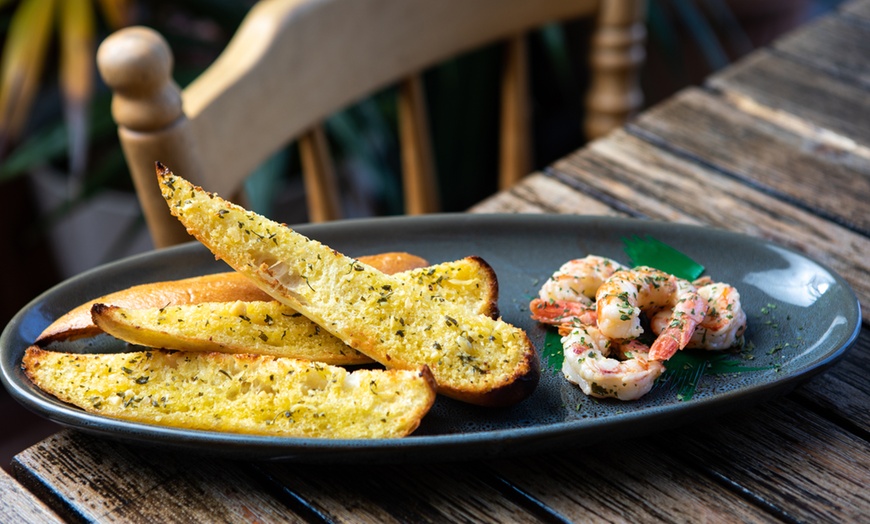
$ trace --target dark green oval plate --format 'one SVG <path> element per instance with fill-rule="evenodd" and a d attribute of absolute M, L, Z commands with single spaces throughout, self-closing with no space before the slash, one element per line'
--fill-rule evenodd
<path fill-rule="evenodd" d="M 583 446 L 606 439 L 637 436 L 747 406 L 784 394 L 806 379 L 832 365 L 856 341 L 861 319 L 859 302 L 847 283 L 831 270 L 791 250 L 747 236 L 706 228 L 620 218 L 536 215 L 467 215 L 463 214 L 354 220 L 298 227 L 299 231 L 353 257 L 401 249 L 424 257 L 434 263 L 478 254 L 491 264 L 499 277 L 500 309 L 505 320 L 525 328 L 540 351 L 547 331 L 529 319 L 528 304 L 542 283 L 562 262 L 592 253 L 628 262 L 621 240 L 635 235 L 656 237 L 704 265 L 711 277 L 737 286 L 750 322 L 746 338 L 753 348 L 751 364 L 764 370 L 702 378 L 690 401 L 680 401 L 674 391 L 658 387 L 640 401 L 627 402 L 588 399 L 543 360 L 542 381 L 533 395 L 518 405 L 502 409 L 479 408 L 440 398 L 415 434 L 400 440 L 336 440 L 269 437 L 179 429 L 121 421 L 90 414 L 41 392 L 19 370 L 24 351 L 45 326 L 70 309 L 90 299 L 137 284 L 186 277 L 228 270 L 198 243 L 152 252 L 97 268 L 62 283 L 36 298 L 14 317 L 0 338 L 2 381 L 13 396 L 31 410 L 61 424 L 101 436 L 156 446 L 243 458 L 323 462 L 390 462 L 455 460 L 554 450 L 563 445 Z M 101 345 L 78 343 L 77 351 L 121 350 L 122 344 L 109 339 Z"/>

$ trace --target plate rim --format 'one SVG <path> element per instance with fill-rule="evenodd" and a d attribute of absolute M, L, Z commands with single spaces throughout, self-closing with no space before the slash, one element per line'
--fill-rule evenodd
<path fill-rule="evenodd" d="M 16 313 L 0 335 L 0 379 L 15 400 L 38 414 L 62 425 L 122 440 L 192 449 L 202 444 L 224 446 L 223 453 L 244 458 L 304 461 L 308 459 L 319 462 L 331 460 L 377 462 L 408 461 L 408 453 L 432 452 L 430 458 L 454 456 L 458 447 L 494 445 L 485 456 L 503 455 L 521 452 L 526 444 L 530 450 L 540 450 L 542 444 L 576 440 L 581 433 L 591 433 L 583 443 L 590 444 L 642 419 L 643 421 L 667 423 L 678 419 L 687 421 L 731 410 L 737 404 L 756 403 L 788 392 L 800 383 L 832 366 L 856 343 L 861 327 L 861 311 L 857 295 L 845 279 L 826 265 L 786 246 L 745 234 L 707 226 L 613 216 L 491 213 L 478 214 L 456 213 L 440 213 L 431 215 L 358 218 L 315 224 L 300 224 L 291 227 L 313 238 L 321 231 L 371 226 L 384 227 L 399 223 L 420 228 L 455 226 L 474 222 L 489 225 L 509 223 L 532 227 L 565 224 L 610 227 L 636 226 L 640 232 L 656 236 L 654 231 L 664 229 L 674 232 L 688 231 L 694 234 L 704 231 L 746 243 L 783 249 L 828 271 L 850 296 L 848 321 L 855 320 L 850 334 L 838 348 L 824 352 L 825 358 L 779 379 L 753 385 L 748 391 L 740 388 L 684 403 L 673 403 L 655 407 L 650 411 L 637 411 L 595 418 L 472 432 L 435 435 L 412 435 L 399 439 L 325 439 L 256 435 L 168 427 L 121 420 L 89 413 L 33 390 L 35 386 L 21 383 L 22 372 L 9 368 L 7 352 L 15 351 L 8 343 L 26 315 L 48 299 L 71 285 L 84 282 L 98 274 L 156 260 L 209 253 L 206 248 L 195 241 L 128 257 L 96 267 L 58 283 L 35 297 Z M 20 358 L 15 361 L 20 369 Z"/>

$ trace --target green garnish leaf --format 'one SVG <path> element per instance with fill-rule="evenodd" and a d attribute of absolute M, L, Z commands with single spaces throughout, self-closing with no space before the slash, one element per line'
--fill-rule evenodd
<path fill-rule="evenodd" d="M 713 354 L 703 351 L 682 350 L 677 352 L 665 363 L 667 369 L 659 378 L 654 389 L 664 388 L 675 393 L 678 399 L 682 401 L 692 400 L 701 377 L 705 375 L 711 375 L 732 374 L 768 370 L 775 366 L 745 366 L 731 354 Z"/>
<path fill-rule="evenodd" d="M 669 392 L 673 392 L 680 401 L 690 401 L 695 394 L 698 384 L 703 376 L 741 373 L 777 369 L 777 365 L 765 366 L 745 366 L 736 354 L 714 354 L 704 351 L 683 350 L 676 353 L 666 364 L 666 370 L 657 381 L 654 390 L 665 389 Z M 650 236 L 640 237 L 635 235 L 629 238 L 623 238 L 624 250 L 633 266 L 649 266 L 693 282 L 705 272 L 705 267 L 676 249 Z M 556 372 L 560 371 L 564 362 L 564 356 L 561 337 L 555 329 L 547 328 L 541 355 L 551 370 Z M 775 309 L 775 305 L 769 304 L 762 312 L 766 314 Z M 649 344 L 653 340 L 641 340 Z"/>
<path fill-rule="evenodd" d="M 542 352 L 543 359 L 547 364 L 550 369 L 557 372 L 561 371 L 564 359 L 564 355 L 561 337 L 555 329 L 547 329 Z"/>
<path fill-rule="evenodd" d="M 624 250 L 630 259 L 633 266 L 650 266 L 674 275 L 680 278 L 692 281 L 701 276 L 705 270 L 704 266 L 696 262 L 686 255 L 666 244 L 649 236 L 641 237 L 635 235 L 630 238 L 623 238 Z"/>

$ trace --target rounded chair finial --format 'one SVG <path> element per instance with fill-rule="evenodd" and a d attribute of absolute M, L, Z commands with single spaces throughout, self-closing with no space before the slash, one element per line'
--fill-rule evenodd
<path fill-rule="evenodd" d="M 104 81 L 114 92 L 113 114 L 117 123 L 131 129 L 145 131 L 159 129 L 171 123 L 181 115 L 181 98 L 179 89 L 172 79 L 173 55 L 166 40 L 154 30 L 146 27 L 135 26 L 122 29 L 107 37 L 100 45 L 97 54 L 98 69 Z"/>

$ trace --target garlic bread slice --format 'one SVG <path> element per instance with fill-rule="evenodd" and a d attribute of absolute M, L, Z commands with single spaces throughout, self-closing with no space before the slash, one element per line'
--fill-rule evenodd
<path fill-rule="evenodd" d="M 344 342 L 389 368 L 414 369 L 424 364 L 431 369 L 440 393 L 467 402 L 483 405 L 508 405 L 527 397 L 536 388 L 540 372 L 538 356 L 526 333 L 516 326 L 470 311 L 458 304 L 439 300 L 432 291 L 379 271 L 275 222 L 224 200 L 197 187 L 158 164 L 157 170 L 160 187 L 171 211 L 198 240 L 237 271 L 247 276 L 265 292 L 309 318 Z"/>
<path fill-rule="evenodd" d="M 171 305 L 194 304 L 206 302 L 265 301 L 273 299 L 258 288 L 247 278 L 235 272 L 219 273 L 169 281 L 156 282 L 137 285 L 102 296 L 80 305 L 58 318 L 42 331 L 35 341 L 38 346 L 45 347 L 52 343 L 96 336 L 102 332 L 92 321 L 91 308 L 97 303 L 137 309 L 146 308 L 158 308 Z M 359 257 L 365 262 L 387 273 L 396 273 L 429 266 L 425 259 L 405 252 L 389 252 Z"/>
<path fill-rule="evenodd" d="M 154 348 L 188 351 L 259 354 L 310 360 L 336 365 L 350 365 L 371 363 L 372 359 L 351 348 L 319 326 L 292 309 L 275 300 L 252 302 L 215 302 L 146 309 L 128 309 L 96 303 L 91 310 L 94 321 L 104 332 L 129 343 Z"/>
<path fill-rule="evenodd" d="M 101 330 L 128 343 L 157 348 L 191 351 L 218 351 L 228 353 L 249 353 L 306 359 L 337 365 L 370 364 L 371 358 L 353 349 L 306 317 L 280 302 L 270 301 L 214 302 L 142 309 L 132 309 L 95 303 L 92 309 L 93 320 Z M 429 290 L 436 301 L 451 301 L 478 313 L 494 316 L 497 298 L 497 282 L 490 266 L 477 256 L 400 273 L 398 277 Z"/>
<path fill-rule="evenodd" d="M 29 379 L 42 390 L 87 412 L 130 421 L 189 429 L 281 436 L 324 438 L 393 438 L 405 436 L 414 431 L 435 400 L 434 381 L 425 366 L 412 370 L 358 370 L 350 372 L 341 367 L 294 359 L 244 354 L 152 351 L 112 354 L 73 354 L 49 351 L 33 346 L 25 351 L 22 366 Z"/>

